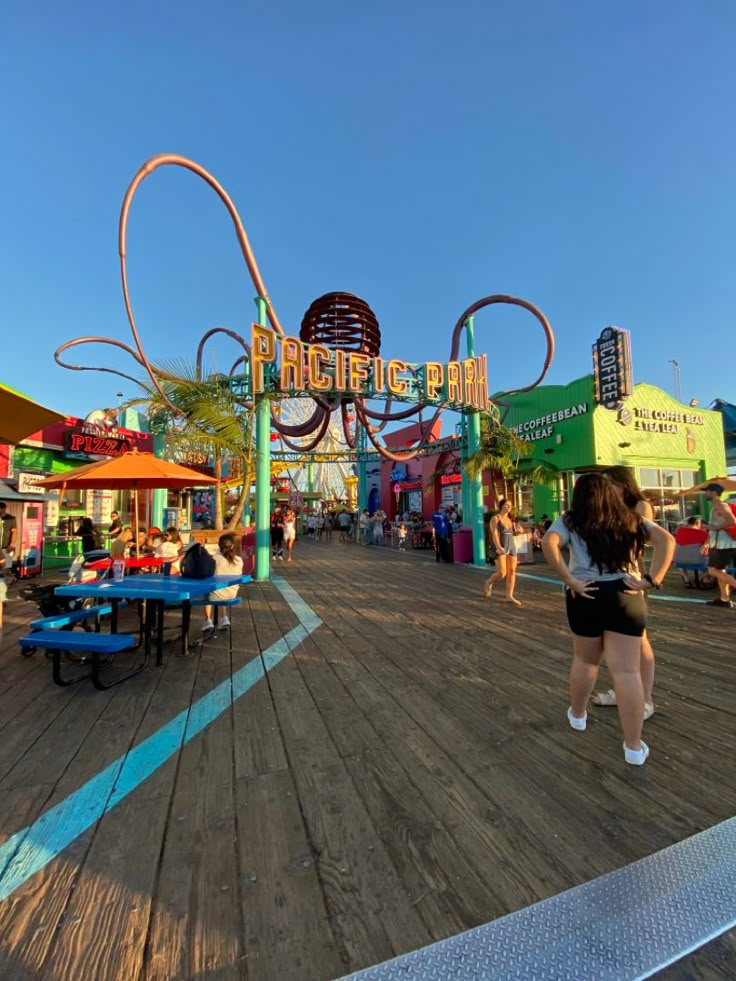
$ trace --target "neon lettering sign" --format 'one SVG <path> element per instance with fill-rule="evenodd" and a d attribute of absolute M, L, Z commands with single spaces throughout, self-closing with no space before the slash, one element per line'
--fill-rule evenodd
<path fill-rule="evenodd" d="M 412 363 L 397 359 L 387 360 L 358 351 L 332 350 L 321 344 L 308 344 L 295 337 L 278 335 L 268 327 L 253 324 L 251 350 L 252 390 L 255 395 L 271 390 L 291 394 L 331 393 L 367 397 L 384 396 L 446 404 L 457 409 L 469 408 L 487 411 L 489 403 L 487 381 L 487 355 L 482 355 L 461 361 Z"/>

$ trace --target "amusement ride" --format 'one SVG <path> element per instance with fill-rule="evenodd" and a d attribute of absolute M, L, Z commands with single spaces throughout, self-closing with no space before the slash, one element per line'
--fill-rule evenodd
<path fill-rule="evenodd" d="M 319 487 L 326 498 L 345 498 L 347 485 L 357 469 L 359 478 L 358 505 L 364 507 L 363 481 L 366 461 L 381 457 L 401 464 L 425 452 L 434 425 L 446 407 L 459 408 L 465 418 L 465 458 L 480 446 L 480 411 L 495 413 L 504 396 L 533 389 L 545 378 L 554 354 L 554 335 L 545 315 L 531 302 L 501 293 L 474 301 L 460 314 L 451 333 L 449 363 L 382 362 L 381 329 L 368 302 L 348 292 L 331 292 L 316 299 L 304 314 L 298 338 L 287 337 L 262 279 L 246 232 L 232 200 L 216 179 L 198 163 L 176 154 L 162 154 L 149 159 L 136 174 L 124 195 L 119 222 L 118 242 L 123 298 L 134 344 L 107 337 L 80 337 L 62 344 L 55 353 L 57 364 L 74 371 L 96 370 L 116 375 L 139 385 L 139 380 L 116 368 L 70 364 L 63 359 L 64 352 L 84 344 L 104 344 L 126 353 L 139 365 L 172 414 L 181 412 L 168 398 L 163 386 L 164 374 L 147 357 L 134 316 L 127 275 L 127 225 L 132 202 L 142 182 L 163 166 L 183 167 L 200 177 L 216 192 L 230 214 L 240 248 L 256 292 L 258 319 L 250 344 L 239 332 L 226 327 L 213 327 L 200 338 L 196 358 L 197 379 L 203 379 L 203 351 L 214 337 L 230 339 L 238 351 L 227 373 L 216 380 L 229 385 L 243 411 L 255 414 L 256 482 L 256 579 L 269 578 L 268 535 L 272 465 L 281 465 L 296 490 Z M 524 308 L 537 320 L 545 335 L 546 351 L 541 372 L 530 384 L 488 399 L 484 374 L 485 358 L 475 357 L 474 317 L 480 310 L 499 303 Z M 421 436 L 412 447 L 398 451 L 387 448 L 378 438 L 388 425 L 410 421 L 418 423 Z M 469 498 L 476 562 L 484 561 L 481 479 L 462 476 L 474 484 Z M 280 379 L 275 365 L 277 344 L 281 353 L 282 367 Z M 458 361 L 463 334 L 466 342 L 466 360 Z"/>

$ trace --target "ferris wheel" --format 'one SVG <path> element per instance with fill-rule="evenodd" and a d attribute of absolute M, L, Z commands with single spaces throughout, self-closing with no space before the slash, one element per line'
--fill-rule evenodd
<path fill-rule="evenodd" d="M 305 452 L 302 458 L 296 453 L 293 465 L 284 466 L 294 487 L 303 493 L 309 489 L 309 468 L 313 466 L 313 489 L 318 492 L 323 500 L 336 501 L 348 498 L 348 485 L 355 475 L 354 453 L 346 443 L 339 416 L 336 412 L 331 418 L 324 436 L 315 448 Z M 288 425 L 297 425 L 308 420 L 314 409 L 311 400 L 303 398 L 283 399 L 279 404 L 278 415 L 280 421 Z M 290 440 L 293 444 L 306 446 L 311 442 L 312 436 L 303 439 L 295 438 Z M 279 447 L 281 443 L 277 433 L 272 432 L 273 448 Z M 284 450 L 295 452 L 283 445 Z"/>

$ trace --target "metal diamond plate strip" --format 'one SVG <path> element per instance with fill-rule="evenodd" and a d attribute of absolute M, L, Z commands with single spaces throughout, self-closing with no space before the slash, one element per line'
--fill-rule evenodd
<path fill-rule="evenodd" d="M 637 981 L 656 972 L 736 925 L 736 818 L 732 818 L 651 856 L 497 920 L 422 949 L 350 975 L 342 981 L 472 981 L 476 979 L 554 981 Z"/>

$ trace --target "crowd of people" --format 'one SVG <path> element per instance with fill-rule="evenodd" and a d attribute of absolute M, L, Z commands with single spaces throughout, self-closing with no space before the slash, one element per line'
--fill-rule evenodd
<path fill-rule="evenodd" d="M 380 508 L 371 515 L 368 509 L 353 511 L 344 508 L 311 510 L 301 516 L 294 509 L 278 505 L 272 510 L 270 522 L 272 558 L 279 561 L 292 561 L 297 529 L 300 524 L 307 539 L 319 542 L 332 542 L 333 532 L 337 533 L 338 541 L 374 546 L 395 545 L 401 550 L 405 550 L 412 535 L 427 535 L 430 547 L 435 541 L 433 524 L 427 523 L 419 512 L 407 512 L 396 515 L 393 520 Z M 448 522 L 456 528 L 459 523 L 459 513 L 454 509 L 447 509 Z"/>
<path fill-rule="evenodd" d="M 539 545 L 549 566 L 565 584 L 565 611 L 572 636 L 572 658 L 569 681 L 568 725 L 577 732 L 585 732 L 589 705 L 618 708 L 626 763 L 642 766 L 650 752 L 642 737 L 643 724 L 654 715 L 655 656 L 647 631 L 646 593 L 660 589 L 677 547 L 696 550 L 698 571 L 680 570 L 685 587 L 693 588 L 710 582 L 719 589 L 712 606 L 729 608 L 736 579 L 730 570 L 736 565 L 736 509 L 723 502 L 724 486 L 713 481 L 703 489 L 710 506 L 709 521 L 691 515 L 673 535 L 654 521 L 651 505 L 626 467 L 612 467 L 605 471 L 582 474 L 575 483 L 569 508 L 553 522 L 545 513 L 531 527 L 532 542 Z M 299 528 L 314 542 L 328 542 L 339 532 L 339 541 L 379 547 L 389 542 L 402 550 L 427 535 L 438 561 L 452 561 L 452 539 L 460 524 L 460 514 L 453 506 L 437 508 L 429 523 L 418 512 L 404 512 L 391 519 L 381 510 L 313 509 L 300 516 L 293 508 L 276 506 L 270 521 L 272 558 L 291 563 Z M 510 500 L 501 500 L 489 523 L 488 534 L 496 567 L 483 586 L 485 596 L 491 599 L 502 582 L 505 600 L 516 607 L 522 605 L 515 595 L 520 535 L 527 541 L 530 526 L 521 524 Z M 111 559 L 156 557 L 169 561 L 172 574 L 177 574 L 186 548 L 177 527 L 150 528 L 135 535 L 114 510 L 109 528 Z M 217 574 L 243 570 L 243 563 L 234 534 L 221 534 L 214 557 Z M 17 546 L 17 523 L 0 500 L 0 569 L 11 561 Z M 85 554 L 99 547 L 99 537 L 91 518 L 84 517 L 77 530 Z M 607 690 L 595 691 L 600 665 L 605 661 L 613 685 Z M 212 629 L 212 606 L 205 607 L 204 631 Z M 230 598 L 237 587 L 211 594 L 213 600 Z M 0 575 L 0 630 L 5 585 Z M 650 546 L 648 562 L 644 563 L 644 546 Z"/>

